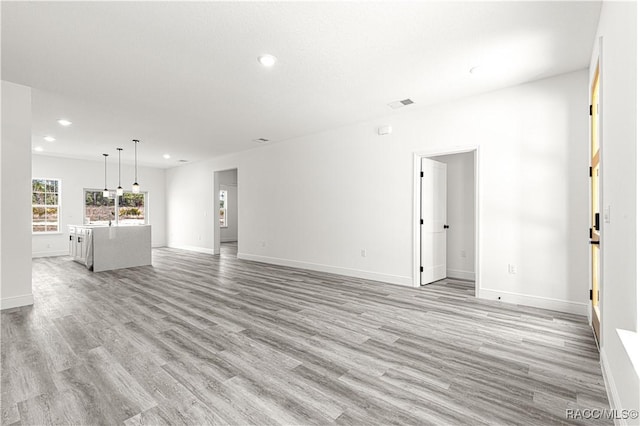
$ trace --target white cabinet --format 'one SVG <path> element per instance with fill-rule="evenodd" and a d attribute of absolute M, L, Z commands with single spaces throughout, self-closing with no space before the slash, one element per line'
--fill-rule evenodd
<path fill-rule="evenodd" d="M 79 226 L 69 226 L 69 255 L 76 261 L 90 267 L 92 259 L 90 259 L 90 249 L 92 241 L 92 229 Z"/>
<path fill-rule="evenodd" d="M 83 248 L 85 237 L 84 229 L 80 228 L 78 228 L 76 234 L 76 240 L 75 259 L 80 261 L 80 260 L 84 258 L 84 252 Z"/>
<path fill-rule="evenodd" d="M 70 226 L 68 227 L 69 231 L 69 255 L 73 258 L 75 258 L 76 254 L 76 230 L 75 226 Z"/>

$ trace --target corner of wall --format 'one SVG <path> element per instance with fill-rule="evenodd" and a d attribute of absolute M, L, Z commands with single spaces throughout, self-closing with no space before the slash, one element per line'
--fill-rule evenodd
<path fill-rule="evenodd" d="M 1 81 L 1 119 L 2 123 L 1 134 L 2 143 L 0 147 L 1 163 L 0 172 L 2 185 L 1 189 L 3 201 L 1 217 L 2 221 L 2 232 L 0 236 L 0 243 L 4 249 L 0 254 L 1 274 L 0 292 L 3 297 L 0 303 L 1 310 L 9 308 L 33 304 L 31 258 L 32 251 L 31 230 L 31 123 L 31 88 L 13 83 Z M 11 205 L 5 202 L 11 199 Z"/>

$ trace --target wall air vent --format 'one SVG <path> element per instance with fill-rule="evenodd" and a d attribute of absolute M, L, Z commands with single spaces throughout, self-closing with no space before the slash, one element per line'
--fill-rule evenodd
<path fill-rule="evenodd" d="M 410 105 L 414 103 L 415 102 L 408 98 L 406 99 L 392 102 L 388 104 L 389 107 L 393 109 L 397 109 L 405 106 Z"/>
<path fill-rule="evenodd" d="M 269 142 L 269 140 L 265 138 L 257 138 L 259 139 L 255 139 L 252 141 L 260 144 L 263 144 Z"/>

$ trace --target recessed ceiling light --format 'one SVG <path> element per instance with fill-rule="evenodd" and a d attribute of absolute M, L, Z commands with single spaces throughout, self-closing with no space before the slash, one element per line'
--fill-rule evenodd
<path fill-rule="evenodd" d="M 276 63 L 277 59 L 275 56 L 267 54 L 258 57 L 258 60 L 260 64 L 266 67 L 271 67 Z"/>
<path fill-rule="evenodd" d="M 44 150 L 43 147 L 39 146 L 35 146 L 37 147 L 34 147 L 34 151 L 38 152 L 42 152 Z"/>
<path fill-rule="evenodd" d="M 171 155 L 169 154 L 163 154 L 163 158 L 166 159 L 170 159 L 171 157 Z"/>
<path fill-rule="evenodd" d="M 64 119 L 60 119 L 59 118 L 58 123 L 63 126 L 68 126 L 72 124 L 72 122 L 68 120 Z"/>
<path fill-rule="evenodd" d="M 50 136 L 45 136 L 44 139 L 45 141 L 50 142 L 54 142 L 56 139 L 54 137 Z"/>

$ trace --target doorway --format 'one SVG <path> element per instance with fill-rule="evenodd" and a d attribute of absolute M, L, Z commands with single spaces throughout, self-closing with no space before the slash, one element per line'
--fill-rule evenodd
<path fill-rule="evenodd" d="M 414 229 L 414 286 L 426 285 L 443 279 L 464 281 L 475 286 L 475 293 L 477 297 L 479 286 L 479 259 L 478 170 L 478 147 L 472 147 L 449 151 L 414 153 L 416 176 L 414 187 L 414 212 L 416 219 Z"/>
<path fill-rule="evenodd" d="M 590 240 L 591 286 L 590 290 L 591 308 L 591 323 L 597 343 L 600 345 L 600 335 L 602 316 L 600 301 L 601 284 L 600 279 L 600 265 L 601 253 L 600 249 L 601 231 L 600 213 L 601 187 L 601 151 L 600 137 L 601 133 L 599 104 L 600 92 L 600 67 L 598 62 L 596 66 L 591 86 L 590 125 L 590 169 L 589 167 L 591 201 L 590 206 L 590 221 L 591 225 L 589 230 Z"/>
<path fill-rule="evenodd" d="M 214 172 L 214 254 L 218 254 L 222 257 L 237 257 L 238 249 L 238 173 L 237 169 L 231 169 Z"/>

